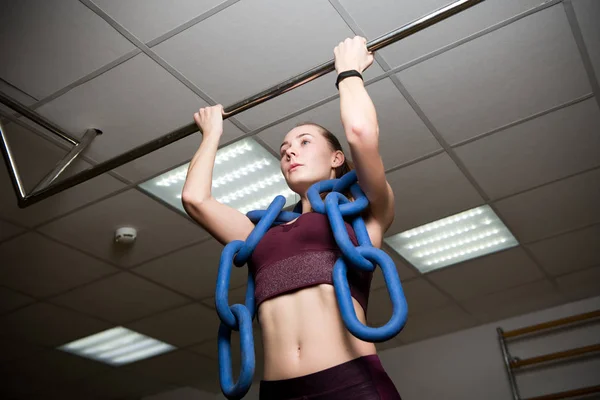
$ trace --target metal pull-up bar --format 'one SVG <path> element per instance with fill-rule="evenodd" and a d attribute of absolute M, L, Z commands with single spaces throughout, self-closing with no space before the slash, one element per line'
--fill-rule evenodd
<path fill-rule="evenodd" d="M 19 207 L 24 208 L 125 164 L 199 131 L 196 125 L 192 123 L 175 130 L 161 137 L 137 147 L 123 154 L 108 160 L 59 182 L 53 183 L 70 162 L 86 148 L 92 140 L 85 140 L 83 144 L 75 141 L 67 134 L 63 132 L 53 124 L 19 103 L 0 94 L 0 102 L 44 127 L 69 142 L 78 146 L 77 152 L 71 151 L 54 169 L 29 195 L 25 193 L 10 147 L 3 131 L 0 126 L 0 137 L 1 147 L 4 158 L 18 202 Z M 372 52 L 376 51 L 426 28 L 469 8 L 484 0 L 459 0 L 423 17 L 405 25 L 374 40 L 367 44 L 367 49 Z M 331 60 L 224 109 L 224 119 L 228 118 L 258 105 L 331 72 L 335 69 L 334 60 Z M 88 130 L 92 134 L 101 132 L 98 130 Z"/>

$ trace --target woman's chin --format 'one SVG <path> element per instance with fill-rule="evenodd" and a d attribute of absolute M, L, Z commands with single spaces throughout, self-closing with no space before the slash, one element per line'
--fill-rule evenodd
<path fill-rule="evenodd" d="M 290 189 L 296 193 L 299 194 L 306 193 L 306 192 L 316 181 L 309 180 L 305 179 L 293 179 L 288 180 L 287 183 Z"/>

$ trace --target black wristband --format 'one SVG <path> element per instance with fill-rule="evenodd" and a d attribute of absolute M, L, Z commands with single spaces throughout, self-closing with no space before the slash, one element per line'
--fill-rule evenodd
<path fill-rule="evenodd" d="M 360 73 L 356 70 L 347 70 L 349 71 L 344 71 L 339 74 L 338 74 L 336 82 L 336 87 L 339 91 L 339 84 L 343 79 L 354 76 L 360 77 L 364 82 L 364 80 L 361 73 Z"/>

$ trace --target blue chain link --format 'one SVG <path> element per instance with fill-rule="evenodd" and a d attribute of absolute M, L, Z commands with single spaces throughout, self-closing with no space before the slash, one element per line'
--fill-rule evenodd
<path fill-rule="evenodd" d="M 367 342 L 383 342 L 397 335 L 405 325 L 407 317 L 407 305 L 398 274 L 393 261 L 383 250 L 373 247 L 361 214 L 368 206 L 368 199 L 359 187 L 355 171 L 351 171 L 339 179 L 325 180 L 312 185 L 306 194 L 314 211 L 328 216 L 335 240 L 343 255 L 336 261 L 333 270 L 333 283 L 342 318 L 347 328 L 356 337 Z M 229 306 L 228 295 L 232 264 L 239 268 L 245 265 L 259 242 L 270 227 L 291 221 L 299 217 L 301 209 L 298 205 L 293 212 L 281 211 L 286 202 L 284 196 L 277 196 L 267 210 L 250 211 L 247 215 L 256 226 L 245 241 L 233 241 L 224 248 L 221 256 L 216 288 L 215 302 L 218 315 L 221 321 L 218 334 L 219 372 L 222 393 L 230 400 L 237 400 L 243 398 L 250 388 L 255 368 L 255 360 L 252 322 L 256 314 L 254 292 L 255 284 L 253 276 L 249 271 L 245 303 Z M 357 318 L 352 301 L 347 275 L 347 264 L 362 271 L 373 271 L 377 265 L 381 267 L 393 308 L 392 318 L 382 327 L 367 327 Z M 233 381 L 231 361 L 231 334 L 233 330 L 240 332 L 241 369 L 237 384 Z M 351 241 L 344 222 L 344 217 L 350 222 L 356 235 L 359 244 L 356 248 Z M 349 190 L 355 201 L 351 201 L 341 193 Z M 324 203 L 319 194 L 323 192 L 329 192 Z"/>

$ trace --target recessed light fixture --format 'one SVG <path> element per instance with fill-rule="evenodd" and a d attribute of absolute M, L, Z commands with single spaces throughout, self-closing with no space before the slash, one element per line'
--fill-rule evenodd
<path fill-rule="evenodd" d="M 413 265 L 424 273 L 488 254 L 519 245 L 517 241 L 512 234 L 488 205 L 484 205 L 395 235 L 385 239 L 386 243 Z"/>
<path fill-rule="evenodd" d="M 117 327 L 71 342 L 60 347 L 57 349 L 111 365 L 116 366 L 127 364 L 174 350 L 174 346 L 168 344 L 122 327 Z"/>
<path fill-rule="evenodd" d="M 277 195 L 283 195 L 286 199 L 285 208 L 299 201 L 299 196 L 288 188 L 279 166 L 279 160 L 268 151 L 251 138 L 246 138 L 218 150 L 213 171 L 212 195 L 218 201 L 237 209 L 243 213 L 257 209 L 266 209 Z M 181 200 L 181 194 L 187 174 L 189 163 L 181 166 L 160 175 L 139 185 L 140 188 L 170 204 L 185 213 Z"/>

